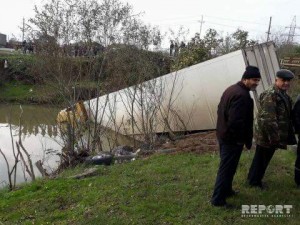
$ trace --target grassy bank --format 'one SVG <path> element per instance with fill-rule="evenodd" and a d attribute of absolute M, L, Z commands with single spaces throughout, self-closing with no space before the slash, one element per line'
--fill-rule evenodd
<path fill-rule="evenodd" d="M 2 84 L 0 88 L 0 102 L 3 103 L 18 103 L 29 104 L 33 103 L 42 104 L 59 103 L 59 100 L 58 93 L 56 93 L 49 87 L 45 85 L 39 85 L 25 84 L 21 82 L 18 82 L 14 81 L 12 82 L 8 82 L 2 83 Z"/>
<path fill-rule="evenodd" d="M 184 153 L 173 155 L 154 155 L 149 158 L 137 160 L 129 163 L 109 166 L 99 166 L 96 176 L 78 180 L 68 177 L 84 169 L 79 167 L 74 170 L 66 171 L 58 178 L 54 180 L 40 180 L 24 186 L 17 191 L 9 192 L 2 190 L 0 194 L 0 224 L 283 224 L 299 224 L 300 196 L 300 190 L 295 188 L 293 180 L 293 165 L 295 157 L 295 153 L 291 151 L 278 151 L 275 155 L 267 172 L 265 181 L 269 184 L 269 189 L 264 191 L 254 188 L 249 188 L 245 183 L 245 178 L 253 156 L 253 152 L 244 152 L 234 182 L 234 188 L 240 190 L 240 194 L 228 200 L 239 208 L 234 210 L 228 210 L 211 207 L 209 202 L 214 183 L 219 161 L 218 154 L 208 154 L 200 155 Z M 269 217 L 265 218 L 241 218 L 241 206 L 244 204 L 282 205 L 287 204 L 294 206 L 291 211 L 292 217 L 276 218 Z"/>
<path fill-rule="evenodd" d="M 23 83 L 23 82 L 12 81 L 10 82 L 3 82 L 0 86 L 0 103 L 11 103 L 34 104 L 52 104 L 59 105 L 63 104 L 62 94 L 60 90 L 52 84 L 40 84 L 36 85 Z M 95 97 L 97 92 L 97 86 L 95 82 L 81 82 L 80 84 L 76 84 L 76 93 L 75 91 L 76 97 L 76 101 L 81 100 L 86 100 Z M 74 96 L 73 91 L 71 96 L 65 96 L 65 100 L 70 98 L 73 100 Z"/>

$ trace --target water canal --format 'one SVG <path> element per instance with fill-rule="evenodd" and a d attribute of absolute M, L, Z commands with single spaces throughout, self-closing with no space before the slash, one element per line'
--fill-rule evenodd
<path fill-rule="evenodd" d="M 36 176 L 42 176 L 35 165 L 35 161 L 42 160 L 44 167 L 50 172 L 54 170 L 57 166 L 59 161 L 58 153 L 60 152 L 62 144 L 56 122 L 56 116 L 60 109 L 49 106 L 29 105 L 2 105 L 0 107 L 0 148 L 5 155 L 9 163 L 10 169 L 13 167 L 14 163 L 13 148 L 17 151 L 15 142 L 19 140 L 19 135 L 20 133 L 23 145 L 30 155 L 33 163 Z M 0 154 L 0 188 L 8 184 L 7 166 L 3 156 Z M 23 163 L 19 161 L 18 166 L 16 179 L 18 184 L 25 181 L 30 181 L 30 177 L 25 172 Z"/>

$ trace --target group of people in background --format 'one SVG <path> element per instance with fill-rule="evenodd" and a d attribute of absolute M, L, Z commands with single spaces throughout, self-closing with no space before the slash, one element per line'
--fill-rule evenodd
<path fill-rule="evenodd" d="M 34 45 L 32 41 L 30 40 L 28 43 L 25 39 L 22 43 L 22 48 L 23 54 L 32 53 L 34 52 Z"/>
<path fill-rule="evenodd" d="M 185 48 L 186 46 L 186 45 L 182 40 L 180 44 L 180 46 L 176 41 L 172 40 L 170 42 L 170 56 L 177 56 L 181 50 Z"/>
<path fill-rule="evenodd" d="M 217 135 L 220 151 L 220 163 L 211 202 L 212 206 L 219 206 L 228 208 L 235 207 L 225 202 L 228 197 L 236 195 L 239 192 L 232 189 L 232 184 L 243 148 L 251 149 L 253 136 L 253 127 L 255 128 L 256 151 L 247 176 L 247 183 L 252 187 L 257 187 L 264 190 L 266 186 L 262 181 L 269 163 L 277 149 L 287 149 L 287 145 L 293 145 L 297 144 L 295 134 L 300 135 L 300 97 L 298 97 L 294 106 L 291 98 L 287 93 L 294 75 L 290 70 L 282 69 L 276 72 L 275 84 L 259 95 L 258 112 L 256 117 L 255 126 L 253 126 L 254 112 L 254 102 L 250 95 L 250 91 L 254 91 L 259 84 L 261 77 L 259 69 L 254 66 L 247 66 L 241 80 L 224 91 L 218 106 Z M 300 186 L 300 143 L 298 140 L 297 155 L 295 165 L 295 174 L 294 178 L 298 189 Z"/>
<path fill-rule="evenodd" d="M 94 43 L 88 46 L 83 43 L 74 43 L 76 44 L 71 44 L 67 45 L 65 44 L 60 47 L 61 49 L 62 54 L 67 55 L 65 56 L 82 57 L 94 57 L 103 52 L 105 47 L 97 43 Z M 30 54 L 35 53 L 42 50 L 43 47 L 41 47 L 46 40 L 43 40 L 37 45 L 30 40 L 28 41 L 24 40 L 18 47 L 22 49 L 23 54 Z"/>

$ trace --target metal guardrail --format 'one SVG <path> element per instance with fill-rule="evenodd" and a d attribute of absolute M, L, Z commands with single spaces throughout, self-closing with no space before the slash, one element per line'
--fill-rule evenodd
<path fill-rule="evenodd" d="M 285 57 L 282 59 L 280 59 L 280 64 L 281 66 L 292 67 L 300 67 L 300 57 Z"/>

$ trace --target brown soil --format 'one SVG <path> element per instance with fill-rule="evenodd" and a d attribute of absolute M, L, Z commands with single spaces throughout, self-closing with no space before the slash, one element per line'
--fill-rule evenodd
<path fill-rule="evenodd" d="M 159 146 L 155 148 L 158 149 L 162 152 L 168 152 L 168 150 L 171 152 L 191 152 L 199 154 L 202 153 L 213 152 L 217 153 L 218 151 L 218 144 L 215 131 L 206 131 L 208 132 L 204 132 L 186 135 L 179 137 L 174 141 L 168 140 L 164 143 Z"/>

